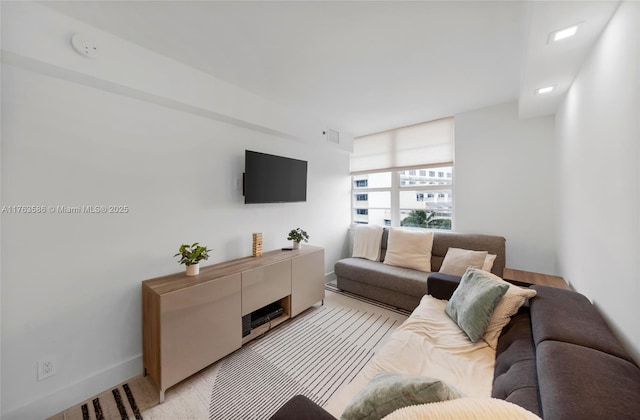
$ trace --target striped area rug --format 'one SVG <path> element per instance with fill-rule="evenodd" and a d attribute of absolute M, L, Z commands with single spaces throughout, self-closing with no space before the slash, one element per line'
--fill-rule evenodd
<path fill-rule="evenodd" d="M 123 419 L 133 418 L 136 419 L 143 419 L 132 392 L 128 384 L 125 384 L 121 387 L 127 399 L 124 399 L 119 388 L 114 389 L 111 391 L 115 405 L 118 411 L 118 415 Z M 114 413 L 104 412 L 99 398 L 96 398 L 91 401 L 96 419 L 112 418 Z M 88 404 L 86 403 L 81 406 L 81 410 L 83 415 L 83 419 L 88 420 L 91 418 Z"/>
<path fill-rule="evenodd" d="M 267 419 L 290 398 L 297 394 L 305 395 L 322 406 L 343 383 L 348 383 L 362 368 L 389 334 L 407 318 L 404 314 L 333 292 L 327 289 L 324 305 L 317 305 L 244 346 L 235 352 L 167 390 L 165 403 L 158 405 L 158 390 L 149 377 L 140 376 L 56 415 L 51 420 L 143 419 L 147 420 L 218 419 Z"/>
<path fill-rule="evenodd" d="M 353 378 L 371 358 L 383 339 L 401 323 L 404 318 L 391 313 L 385 313 L 374 307 L 362 305 L 358 308 L 343 307 L 332 302 L 310 313 L 295 319 L 260 339 L 252 342 L 222 361 L 212 390 L 209 416 L 211 420 L 236 419 L 266 419 L 295 394 L 303 394 L 320 405 L 324 404 L 342 384 L 350 382 Z"/>
<path fill-rule="evenodd" d="M 145 384 L 136 379 L 118 386 L 78 405 L 58 415 L 51 418 L 58 420 L 89 420 L 134 419 L 139 420 L 143 418 L 142 411 L 147 408 L 153 403 L 149 400 L 148 395 L 149 391 L 154 392 L 151 388 L 143 389 Z"/>

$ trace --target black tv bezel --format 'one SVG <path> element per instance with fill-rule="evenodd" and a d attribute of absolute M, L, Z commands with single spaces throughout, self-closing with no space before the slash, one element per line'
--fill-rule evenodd
<path fill-rule="evenodd" d="M 278 155 L 245 149 L 245 172 L 243 172 L 242 184 L 243 188 L 244 204 L 268 204 L 291 203 L 302 203 L 307 201 L 308 185 L 308 161 L 281 155 Z M 256 201 L 247 201 L 247 184 L 246 180 L 247 176 L 247 153 L 252 153 L 256 155 L 260 155 L 278 159 L 284 162 L 296 162 L 304 164 L 304 198 L 300 199 L 280 200 L 276 199 L 272 200 Z"/>

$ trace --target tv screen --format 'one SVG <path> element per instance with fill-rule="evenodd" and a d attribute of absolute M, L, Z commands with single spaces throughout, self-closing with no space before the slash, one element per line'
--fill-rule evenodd
<path fill-rule="evenodd" d="M 295 159 L 246 150 L 245 157 L 244 192 L 245 204 L 268 203 L 301 202 L 306 201 L 307 179 L 307 162 Z"/>

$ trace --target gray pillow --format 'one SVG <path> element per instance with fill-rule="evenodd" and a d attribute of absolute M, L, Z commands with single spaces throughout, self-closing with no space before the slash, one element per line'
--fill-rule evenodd
<path fill-rule="evenodd" d="M 452 387 L 437 379 L 421 376 L 414 376 L 385 372 L 378 372 L 365 388 L 356 395 L 342 414 L 340 420 L 378 420 L 398 409 L 411 405 L 428 403 L 460 398 L 465 396 Z"/>
<path fill-rule="evenodd" d="M 474 343 L 482 338 L 488 326 L 495 308 L 509 288 L 508 283 L 501 283 L 493 279 L 484 272 L 469 266 L 464 274 L 459 285 L 455 290 L 445 308 L 447 315 L 453 319 L 469 338 Z"/>

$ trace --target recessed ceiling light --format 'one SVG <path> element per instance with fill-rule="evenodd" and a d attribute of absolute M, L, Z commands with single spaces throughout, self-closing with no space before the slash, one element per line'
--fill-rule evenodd
<path fill-rule="evenodd" d="M 582 22 L 578 23 L 569 27 L 552 32 L 549 36 L 549 42 L 554 42 L 558 41 L 574 36 L 577 32 Z"/>
<path fill-rule="evenodd" d="M 535 90 L 535 93 L 538 94 L 544 94 L 552 92 L 554 90 L 555 86 L 547 86 L 545 87 L 539 88 Z"/>

